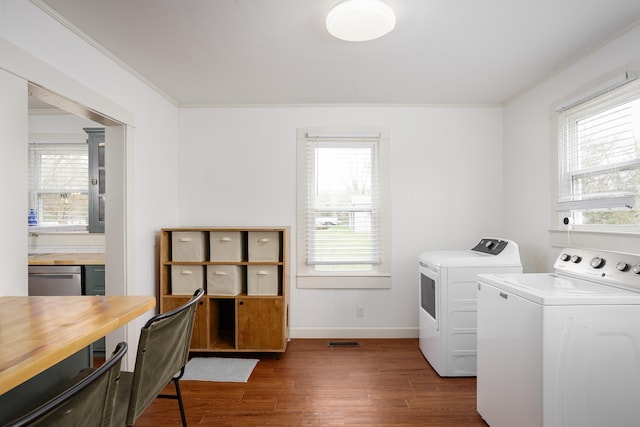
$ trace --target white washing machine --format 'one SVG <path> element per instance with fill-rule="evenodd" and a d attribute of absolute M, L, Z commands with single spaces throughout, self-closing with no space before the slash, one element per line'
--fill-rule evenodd
<path fill-rule="evenodd" d="M 578 249 L 564 249 L 554 264 L 555 273 L 523 274 L 498 274 L 480 275 L 478 283 L 478 343 L 477 410 L 491 427 L 533 426 L 538 427 L 569 427 L 640 426 L 640 255 Z"/>
<path fill-rule="evenodd" d="M 419 346 L 426 359 L 440 376 L 476 376 L 476 345 L 477 275 L 481 273 L 522 273 L 522 268 L 517 243 L 505 239 L 491 238 L 483 238 L 476 246 L 469 250 L 451 250 L 424 252 L 419 258 Z"/>

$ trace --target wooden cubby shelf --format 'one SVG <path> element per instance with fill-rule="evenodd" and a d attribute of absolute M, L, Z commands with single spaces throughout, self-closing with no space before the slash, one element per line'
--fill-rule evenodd
<path fill-rule="evenodd" d="M 160 311 L 165 312 L 184 304 L 198 287 L 202 287 L 206 292 L 197 309 L 190 350 L 196 352 L 286 352 L 288 334 L 289 227 L 177 227 L 161 229 L 160 238 Z"/>

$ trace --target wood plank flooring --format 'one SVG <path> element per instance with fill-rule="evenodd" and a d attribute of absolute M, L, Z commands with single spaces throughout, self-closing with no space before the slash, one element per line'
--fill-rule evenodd
<path fill-rule="evenodd" d="M 291 341 L 286 352 L 278 359 L 271 355 L 246 355 L 260 360 L 247 383 L 223 383 L 192 381 L 180 381 L 189 425 L 220 426 L 431 426 L 438 427 L 487 426 L 476 411 L 476 378 L 440 378 L 420 353 L 417 339 L 361 339 L 359 347 L 328 347 L 327 343 L 334 340 L 297 339 Z M 156 399 L 136 423 L 136 427 L 180 425 L 180 417 L 176 400 Z"/>

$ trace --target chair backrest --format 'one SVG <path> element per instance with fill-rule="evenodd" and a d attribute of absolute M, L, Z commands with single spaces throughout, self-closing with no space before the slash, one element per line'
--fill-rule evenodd
<path fill-rule="evenodd" d="M 126 342 L 120 342 L 116 347 L 111 357 L 101 366 L 80 379 L 71 386 L 56 396 L 25 415 L 9 423 L 8 426 L 15 427 L 30 426 L 75 427 L 110 426 L 112 420 L 121 364 L 121 360 L 127 351 L 127 346 Z"/>
<path fill-rule="evenodd" d="M 198 301 L 203 297 L 204 289 L 198 289 L 187 303 L 171 311 L 157 315 L 149 320 L 141 330 L 131 388 L 131 392 L 127 414 L 127 425 L 132 425 L 148 406 L 172 380 L 177 375 L 181 375 L 188 360 L 189 349 Z"/>

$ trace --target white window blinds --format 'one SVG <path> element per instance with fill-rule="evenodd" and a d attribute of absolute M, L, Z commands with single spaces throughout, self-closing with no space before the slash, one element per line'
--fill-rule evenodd
<path fill-rule="evenodd" d="M 354 136 L 350 137 L 309 137 L 306 142 L 307 177 L 306 200 L 306 212 L 307 263 L 319 271 L 369 271 L 380 262 L 379 200 L 378 181 L 378 137 Z"/>
<path fill-rule="evenodd" d="M 627 83 L 559 111 L 559 198 L 557 207 L 558 211 L 571 211 L 578 212 L 578 223 L 589 224 L 637 224 L 639 219 L 635 200 L 640 191 L 640 81 L 630 79 Z"/>
<path fill-rule="evenodd" d="M 30 207 L 36 214 L 38 225 L 64 225 L 71 224 L 86 225 L 88 221 L 88 149 L 87 144 L 30 143 L 29 148 L 29 171 Z"/>

